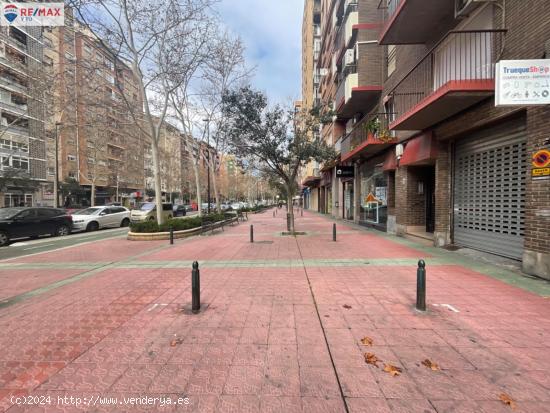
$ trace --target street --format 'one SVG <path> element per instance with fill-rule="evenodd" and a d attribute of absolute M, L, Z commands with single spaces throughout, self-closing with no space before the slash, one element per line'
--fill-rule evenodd
<path fill-rule="evenodd" d="M 175 241 L 133 242 L 125 240 L 122 229 L 28 242 L 1 250 L 0 278 L 0 412 L 43 411 L 132 412 L 136 411 L 255 412 L 550 412 L 550 283 L 445 250 L 433 248 L 387 234 L 337 222 L 337 242 L 332 241 L 332 220 L 307 211 L 296 219 L 297 230 L 307 233 L 297 237 L 281 236 L 285 228 L 284 208 L 274 218 L 272 211 L 250 216 L 249 221 L 206 235 Z M 415 310 L 417 260 L 426 260 L 428 312 Z M 191 264 L 199 260 L 202 312 L 194 315 L 188 310 L 191 302 Z M 249 241 L 250 225 L 254 225 L 254 244 Z M 24 407 L 25 396 L 39 396 Z M 167 405 L 167 398 L 181 403 Z"/>

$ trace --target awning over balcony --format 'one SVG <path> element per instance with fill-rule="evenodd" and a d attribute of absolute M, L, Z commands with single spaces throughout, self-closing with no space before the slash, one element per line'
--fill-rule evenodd
<path fill-rule="evenodd" d="M 438 31 L 440 27 L 448 27 L 454 19 L 454 10 L 455 0 L 386 0 L 387 19 L 384 25 L 379 41 L 383 45 L 408 44 L 420 44 L 427 43 L 429 39 L 433 38 L 434 32 Z"/>
<path fill-rule="evenodd" d="M 315 187 L 319 186 L 320 180 L 321 182 L 321 177 L 309 176 L 307 177 L 306 177 L 302 183 L 303 186 L 310 187 Z"/>
<path fill-rule="evenodd" d="M 396 170 L 398 165 L 397 163 L 397 159 L 394 150 L 391 150 L 387 152 L 383 165 L 383 170 L 386 171 L 394 171 Z"/>
<path fill-rule="evenodd" d="M 416 137 L 407 142 L 403 155 L 400 161 L 400 166 L 412 166 L 433 164 L 438 154 L 437 143 L 431 132 L 429 132 Z"/>

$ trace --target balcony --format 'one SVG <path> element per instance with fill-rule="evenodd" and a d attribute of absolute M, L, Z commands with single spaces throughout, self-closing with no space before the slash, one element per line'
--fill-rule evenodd
<path fill-rule="evenodd" d="M 448 27 L 454 19 L 454 6 L 455 0 L 381 0 L 379 8 L 385 10 L 385 17 L 384 26 L 379 41 L 381 45 L 396 44 L 423 44 L 429 41 L 433 37 L 434 31 L 438 31 L 440 27 Z"/>
<path fill-rule="evenodd" d="M 335 96 L 335 108 L 338 119 L 343 120 L 350 119 L 358 113 L 370 109 L 377 101 L 382 91 L 382 87 L 378 85 L 360 85 L 359 80 L 359 76 L 356 65 L 348 65 L 343 70 L 341 77 L 340 83 Z"/>
<path fill-rule="evenodd" d="M 28 109 L 26 104 L 21 105 L 15 104 L 11 102 L 7 102 L 2 100 L 0 100 L 0 107 L 4 109 L 9 112 L 18 116 L 27 117 L 27 109 Z"/>
<path fill-rule="evenodd" d="M 355 125 L 351 132 L 344 136 L 341 143 L 341 162 L 349 161 L 363 157 L 369 157 L 374 155 L 397 143 L 398 141 L 393 131 L 389 131 L 388 120 L 394 114 L 380 113 L 371 113 L 365 117 Z"/>
<path fill-rule="evenodd" d="M 402 79 L 390 93 L 393 98 L 394 110 L 398 113 L 395 121 L 390 124 L 390 129 L 403 130 L 422 130 L 440 122 L 493 95 L 495 86 L 494 80 L 495 64 L 502 49 L 505 30 L 482 30 L 478 31 L 452 31 L 443 39 Z"/>
<path fill-rule="evenodd" d="M 7 77 L 1 76 L 0 77 L 0 86 L 1 86 L 12 92 L 21 93 L 19 94 L 27 95 L 28 91 L 28 88 L 24 85 L 20 83 L 17 79 L 11 79 Z"/>

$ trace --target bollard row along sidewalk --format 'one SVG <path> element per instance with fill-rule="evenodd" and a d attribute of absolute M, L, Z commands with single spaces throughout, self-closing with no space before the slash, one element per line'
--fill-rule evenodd
<path fill-rule="evenodd" d="M 281 235 L 286 229 L 286 216 L 269 211 L 250 217 L 250 226 L 236 226 L 218 234 L 181 240 L 136 244 L 119 238 L 0 263 L 0 279 L 12 285 L 0 301 L 0 411 L 189 412 L 550 412 L 550 305 L 548 284 L 441 250 L 424 247 L 402 239 L 332 221 L 307 211 L 296 217 L 296 230 L 307 234 L 296 237 Z M 17 405 L 15 401 L 28 396 L 87 400 L 87 405 Z M 156 401 L 152 404 L 124 403 L 131 399 Z M 117 404 L 98 403 L 112 400 Z"/>

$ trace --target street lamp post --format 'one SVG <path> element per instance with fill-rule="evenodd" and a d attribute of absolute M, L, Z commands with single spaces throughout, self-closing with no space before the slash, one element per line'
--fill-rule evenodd
<path fill-rule="evenodd" d="M 59 171 L 58 140 L 58 130 L 60 125 L 63 125 L 59 122 L 55 122 L 55 167 L 54 190 L 54 207 L 57 208 L 59 207 Z"/>
<path fill-rule="evenodd" d="M 210 214 L 211 212 L 211 208 L 210 181 L 210 157 L 209 136 L 209 118 L 205 119 L 203 119 L 204 123 L 205 121 L 207 125 L 207 200 L 208 204 L 207 209 L 207 213 Z"/>

